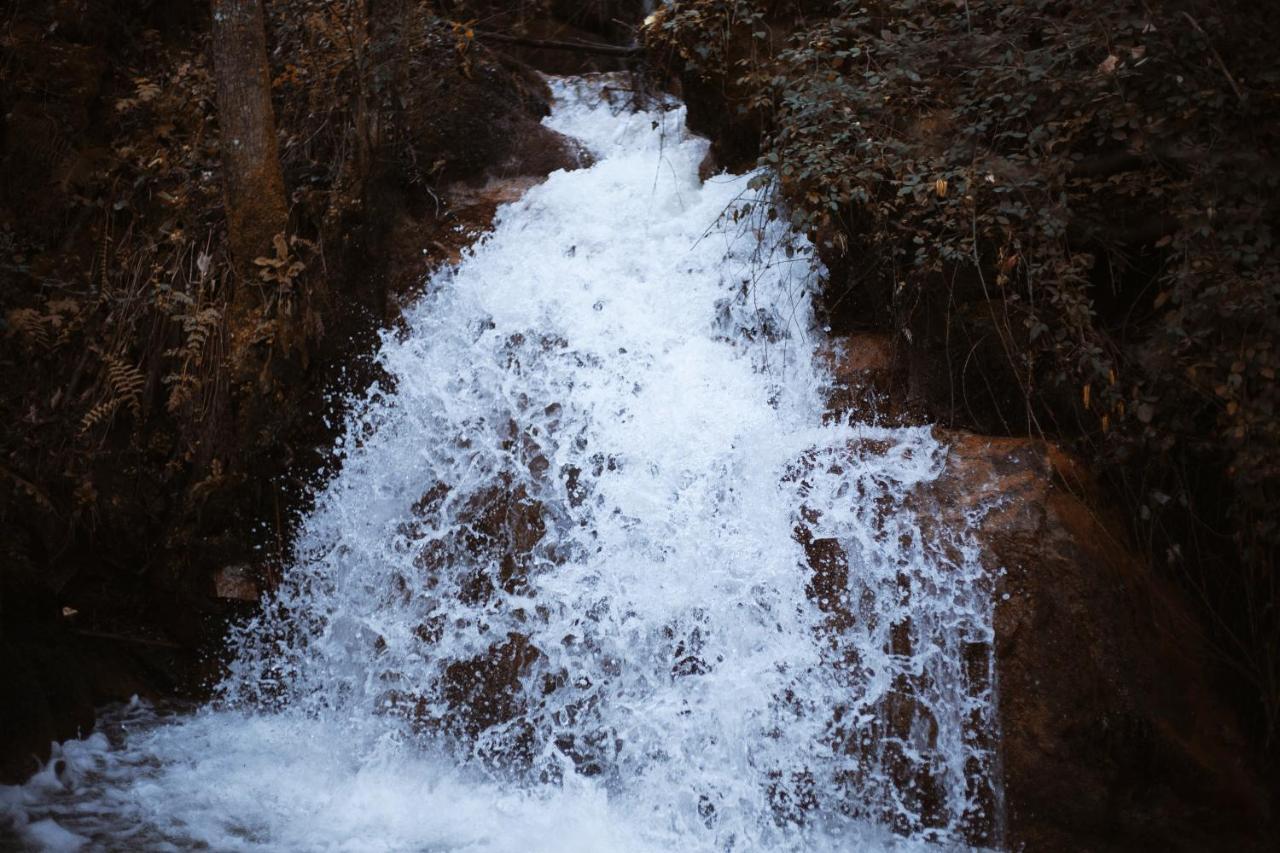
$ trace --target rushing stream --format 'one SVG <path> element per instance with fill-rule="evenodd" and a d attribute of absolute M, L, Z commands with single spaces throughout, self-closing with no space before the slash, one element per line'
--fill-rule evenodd
<path fill-rule="evenodd" d="M 237 658 L 216 702 L 195 712 L 163 713 L 138 704 L 108 712 L 97 735 L 59 747 L 51 764 L 23 787 L 0 788 L 0 819 L 26 846 L 93 849 L 591 851 L 868 850 L 998 843 L 999 803 L 990 672 L 990 591 L 964 531 L 922 533 L 911 495 L 937 475 L 945 453 L 927 430 L 823 423 L 826 375 L 810 304 L 820 270 L 807 243 L 751 201 L 750 176 L 696 177 L 707 143 L 686 133 L 678 103 L 634 110 L 607 96 L 607 79 L 555 81 L 558 104 L 547 124 L 581 141 L 596 159 L 591 168 L 557 173 L 499 212 L 496 229 L 455 268 L 438 273 L 399 331 L 387 332 L 379 358 L 393 381 L 358 404 L 335 451 L 343 463 L 300 528 L 297 558 L 274 602 L 233 637 Z"/>

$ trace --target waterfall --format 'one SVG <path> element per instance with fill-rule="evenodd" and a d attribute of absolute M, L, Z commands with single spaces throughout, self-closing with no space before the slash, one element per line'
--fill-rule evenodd
<path fill-rule="evenodd" d="M 546 124 L 582 142 L 596 160 L 588 169 L 557 173 L 499 212 L 494 229 L 455 267 L 439 272 L 399 327 L 385 333 L 378 358 L 389 380 L 356 403 L 334 451 L 342 464 L 299 529 L 296 561 L 262 614 L 233 634 L 234 662 L 216 701 L 195 713 L 165 714 L 135 704 L 108 717 L 104 732 L 58 748 L 58 759 L 24 787 L 0 789 L 0 811 L 32 843 L 158 848 L 203 842 L 215 849 L 721 851 L 952 847 L 993 840 L 1000 810 L 994 755 L 990 588 L 966 532 L 933 530 L 922 488 L 938 474 L 946 453 L 927 429 L 824 422 L 824 393 L 832 381 L 816 354 L 824 339 L 811 305 L 821 270 L 811 246 L 757 197 L 749 175 L 697 179 L 707 143 L 684 131 L 684 107 L 670 100 L 635 109 L 619 78 L 553 80 L 557 104 Z"/>

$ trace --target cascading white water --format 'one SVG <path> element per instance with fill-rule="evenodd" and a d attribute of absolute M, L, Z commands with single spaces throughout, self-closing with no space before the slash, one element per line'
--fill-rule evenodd
<path fill-rule="evenodd" d="M 455 268 L 440 273 L 379 354 L 394 387 L 375 388 L 356 409 L 336 450 L 343 464 L 300 529 L 297 560 L 274 601 L 233 639 L 239 651 L 218 703 L 197 713 L 164 718 L 137 706 L 118 712 L 102 735 L 61 747 L 61 758 L 24 787 L 0 789 L 0 808 L 30 843 L 139 848 L 205 843 L 215 849 L 706 851 L 911 848 L 990 839 L 998 800 L 993 783 L 989 590 L 963 531 L 927 536 L 917 522 L 912 489 L 936 476 L 944 453 L 927 430 L 823 423 L 825 386 L 810 304 L 818 273 L 810 246 L 757 206 L 744 216 L 749 176 L 696 179 L 707 143 L 683 132 L 683 108 L 671 103 L 637 111 L 612 104 L 605 79 L 553 81 L 558 103 L 547 124 L 583 142 L 597 160 L 589 169 L 558 173 L 500 212 L 494 232 Z"/>

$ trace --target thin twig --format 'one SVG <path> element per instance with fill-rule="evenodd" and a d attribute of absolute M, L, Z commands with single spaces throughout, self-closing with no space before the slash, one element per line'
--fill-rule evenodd
<path fill-rule="evenodd" d="M 1242 105 L 1246 102 L 1246 96 L 1233 77 L 1209 36 L 1194 18 L 1184 10 L 1181 14 L 1204 40 L 1208 48 L 1238 99 Z"/>
<path fill-rule="evenodd" d="M 85 629 L 74 632 L 81 636 L 97 639 L 101 639 L 133 644 L 165 648 L 183 651 L 186 647 L 180 644 L 165 640 L 129 636 Z"/>

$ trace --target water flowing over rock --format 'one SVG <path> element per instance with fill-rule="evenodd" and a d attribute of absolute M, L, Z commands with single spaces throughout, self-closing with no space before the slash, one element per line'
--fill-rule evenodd
<path fill-rule="evenodd" d="M 949 432 L 941 438 L 949 447 L 946 469 L 927 489 L 943 527 L 977 518 L 976 534 L 989 567 L 1000 570 L 994 625 L 1000 689 L 999 713 L 1011 839 L 1035 850 L 1266 849 L 1259 836 L 1267 804 L 1243 750 L 1245 741 L 1208 676 L 1209 652 L 1197 622 L 1180 593 L 1131 550 L 1087 471 L 1052 443 Z"/>
<path fill-rule="evenodd" d="M 1049 441 L 983 435 L 934 428 L 946 458 L 937 476 L 922 483 L 908 500 L 925 531 L 967 530 L 989 576 L 987 588 L 994 596 L 994 661 L 984 650 L 967 664 L 972 685 L 993 677 L 999 687 L 992 734 L 998 731 L 1005 827 L 998 835 L 1009 848 L 1035 850 L 1266 849 L 1267 798 L 1235 717 L 1211 678 L 1212 653 L 1184 595 L 1132 547 L 1102 489 L 1079 460 Z M 829 417 L 903 422 L 918 417 L 911 402 L 920 389 L 904 356 L 883 334 L 858 334 L 827 341 L 821 352 L 831 365 L 833 385 L 828 394 Z M 837 539 L 805 539 L 820 596 L 846 584 L 847 560 Z"/>
<path fill-rule="evenodd" d="M 233 638 L 237 656 L 215 707 L 163 719 L 131 707 L 101 736 L 67 745 L 36 782 L 3 794 L 11 819 L 33 834 L 54 825 L 87 838 L 253 849 L 690 850 L 907 849 L 1001 843 L 991 585 L 966 526 L 925 525 L 912 497 L 943 473 L 947 452 L 926 427 L 888 428 L 828 419 L 823 390 L 833 384 L 810 308 L 819 271 L 810 246 L 751 196 L 748 176 L 697 177 L 708 144 L 683 131 L 684 107 L 668 101 L 633 109 L 630 95 L 609 78 L 554 82 L 559 104 L 545 125 L 582 143 L 594 164 L 557 173 L 499 212 L 494 230 L 455 267 L 436 276 L 397 332 L 386 333 L 379 358 L 390 380 L 358 405 L 336 450 L 343 464 L 300 529 L 297 560 L 273 599 Z"/>

